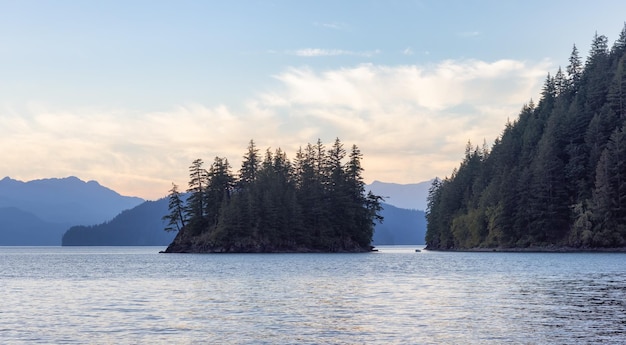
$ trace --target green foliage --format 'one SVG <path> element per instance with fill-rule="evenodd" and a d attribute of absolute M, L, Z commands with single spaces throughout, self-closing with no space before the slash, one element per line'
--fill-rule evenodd
<path fill-rule="evenodd" d="M 583 66 L 574 45 L 565 74 L 559 67 L 554 77 L 547 76 L 538 106 L 531 102 L 523 107 L 516 121 L 508 124 L 489 152 L 468 145 L 464 159 L 450 177 L 443 180 L 435 180 L 428 196 L 426 243 L 430 249 L 462 249 L 480 247 L 521 247 L 568 246 L 580 248 L 603 247 L 620 247 L 626 245 L 626 135 L 624 126 L 626 118 L 626 24 L 613 48 L 609 50 L 606 36 L 596 34 L 593 39 L 588 59 Z"/>
<path fill-rule="evenodd" d="M 279 148 L 272 152 L 269 148 L 261 160 L 253 140 L 250 142 L 237 177 L 232 174 L 227 159 L 216 157 L 210 169 L 206 172 L 202 167 L 202 160 L 195 160 L 190 167 L 189 197 L 186 204 L 184 217 L 178 219 L 179 203 L 172 201 L 167 219 L 186 222 L 167 251 L 238 252 L 323 251 L 366 251 L 370 249 L 375 221 L 383 221 L 380 215 L 382 198 L 370 193 L 366 195 L 362 174 L 362 154 L 355 144 L 348 155 L 340 140 L 336 139 L 332 146 L 327 151 L 321 141 L 297 151 L 295 163 L 291 163 L 284 152 Z M 174 200 L 177 196 L 175 188 L 170 193 L 170 200 Z"/>

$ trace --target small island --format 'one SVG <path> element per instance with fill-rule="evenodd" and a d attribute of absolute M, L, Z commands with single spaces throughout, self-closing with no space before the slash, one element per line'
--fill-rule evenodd
<path fill-rule="evenodd" d="M 371 245 L 375 222 L 381 222 L 381 197 L 365 191 L 365 184 L 362 177 L 362 154 L 355 144 L 347 154 L 340 139 L 336 139 L 328 150 L 319 139 L 315 145 L 309 144 L 303 149 L 299 149 L 293 163 L 287 158 L 286 153 L 279 148 L 274 151 L 267 149 L 262 160 L 253 139 L 250 141 L 237 177 L 233 174 L 227 158 L 216 157 L 208 170 L 203 168 L 203 160 L 195 159 L 189 168 L 190 177 L 187 193 L 181 193 L 175 183 L 169 193 L 169 213 L 163 217 L 168 223 L 166 231 L 179 231 L 164 253 L 246 253 L 367 252 L 373 249 Z"/>

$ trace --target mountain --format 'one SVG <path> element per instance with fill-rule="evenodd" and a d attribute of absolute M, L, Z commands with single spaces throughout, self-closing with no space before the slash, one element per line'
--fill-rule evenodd
<path fill-rule="evenodd" d="M 575 45 L 565 70 L 560 69 L 552 76 L 548 74 L 538 104 L 531 101 L 523 106 L 517 120 L 507 124 L 491 150 L 467 145 L 464 158 L 450 178 L 437 182 L 432 195 L 433 204 L 428 217 L 427 245 L 429 249 L 526 248 L 547 250 L 562 249 L 593 250 L 626 248 L 626 23 L 619 37 L 609 50 L 607 36 L 595 34 L 587 60 L 583 65 Z"/>
<path fill-rule="evenodd" d="M 383 204 L 383 209 L 381 214 L 384 218 L 383 224 L 376 224 L 373 239 L 373 245 L 397 245 L 420 244 L 425 244 L 426 223 L 424 211 L 418 210 L 412 210 L 399 208 L 388 204 Z"/>
<path fill-rule="evenodd" d="M 33 214 L 14 207 L 0 207 L 0 246 L 55 245 L 59 245 L 61 237 L 67 228 L 65 225 L 52 223 L 44 221 Z"/>
<path fill-rule="evenodd" d="M 384 197 L 386 203 L 403 209 L 424 210 L 426 209 L 426 200 L 428 195 L 428 191 L 432 184 L 433 180 L 412 184 L 400 184 L 375 181 L 368 185 L 366 185 L 366 190 L 380 196 Z"/>
<path fill-rule="evenodd" d="M 5 177 L 0 182 L 0 207 L 3 211 L 0 220 L 0 243 L 18 243 L 22 245 L 60 245 L 63 232 L 73 225 L 85 225 L 98 224 L 109 220 L 124 210 L 136 206 L 144 201 L 140 198 L 123 196 L 112 190 L 101 185 L 94 181 L 85 182 L 75 177 L 43 179 L 24 182 Z"/>
<path fill-rule="evenodd" d="M 112 190 L 101 185 L 95 181 L 86 182 L 72 176 L 73 177 L 43 179 L 24 182 L 6 177 L 0 181 L 0 207 L 15 207 L 34 214 L 45 221 L 75 225 L 81 224 L 87 225 L 100 223 L 110 219 L 121 211 L 136 206 L 144 201 L 140 198 L 123 196 Z"/>
<path fill-rule="evenodd" d="M 129 210 L 125 210 L 110 221 L 98 225 L 90 226 L 75 226 L 71 228 L 63 235 L 62 242 L 62 246 L 83 245 L 108 246 L 167 246 L 175 238 L 176 232 L 166 232 L 163 230 L 166 224 L 161 218 L 168 213 L 168 199 L 164 198 L 156 201 L 147 201 Z"/>

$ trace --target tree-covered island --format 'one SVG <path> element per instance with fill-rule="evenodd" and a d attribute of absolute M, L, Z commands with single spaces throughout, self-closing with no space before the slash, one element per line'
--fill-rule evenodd
<path fill-rule="evenodd" d="M 365 193 L 361 162 L 362 154 L 355 144 L 348 154 L 340 140 L 336 139 L 328 150 L 319 139 L 315 145 L 309 144 L 303 149 L 299 149 L 292 164 L 280 147 L 273 152 L 268 148 L 262 158 L 255 143 L 251 140 L 244 156 L 239 172 L 235 177 L 226 158 L 216 157 L 210 167 L 206 170 L 201 159 L 195 159 L 189 168 L 190 178 L 186 195 L 181 193 L 175 183 L 169 193 L 169 212 L 164 218 L 168 223 L 167 231 L 179 231 L 174 240 L 166 249 L 165 253 L 321 252 L 363 252 L 372 250 L 371 244 L 375 221 L 382 221 L 380 214 L 382 198 L 371 193 Z"/>
<path fill-rule="evenodd" d="M 448 179 L 438 180 L 432 186 L 428 199 L 426 240 L 428 249 L 463 250 L 483 248 L 549 250 L 579 250 L 626 249 L 626 25 L 610 50 L 606 36 L 595 34 L 587 60 L 583 65 L 574 45 L 565 72 L 560 67 L 554 76 L 548 74 L 540 100 L 536 105 L 532 100 L 523 107 L 516 121 L 508 124 L 491 149 L 467 146 L 464 160 Z"/>

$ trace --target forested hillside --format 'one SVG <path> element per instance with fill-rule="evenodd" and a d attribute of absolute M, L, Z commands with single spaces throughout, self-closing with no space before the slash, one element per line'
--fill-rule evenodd
<path fill-rule="evenodd" d="M 320 141 L 297 152 L 294 164 L 289 161 L 285 152 L 279 149 L 272 153 L 268 148 L 262 160 L 254 142 L 250 142 L 238 175 L 234 175 L 226 158 L 216 157 L 209 169 L 205 170 L 201 159 L 195 160 L 189 168 L 190 178 L 188 189 L 189 196 L 184 203 L 175 184 L 170 193 L 169 214 L 164 218 L 169 221 L 168 230 L 177 230 L 178 234 L 165 252 L 292 252 L 315 251 L 334 252 L 370 250 L 375 221 L 380 219 L 380 197 L 365 192 L 361 164 L 362 154 L 355 144 L 348 154 L 338 138 L 328 150 Z"/>
<path fill-rule="evenodd" d="M 574 45 L 567 67 L 547 77 L 540 100 L 536 103 L 532 101 L 523 106 L 518 118 L 512 123 L 508 123 L 491 149 L 474 147 L 468 143 L 464 160 L 449 178 L 435 181 L 429 193 L 427 218 L 428 222 L 426 241 L 429 249 L 463 249 L 481 247 L 523 248 L 532 247 L 610 248 L 626 246 L 626 55 L 626 25 L 615 43 L 609 48 L 607 36 L 595 34 L 586 63 L 582 63 L 578 50 Z"/>
<path fill-rule="evenodd" d="M 161 217 L 168 212 L 168 199 L 160 199 L 155 201 L 147 201 L 131 209 L 122 212 L 111 220 L 98 225 L 88 226 L 73 226 L 62 235 L 62 246 L 161 246 L 166 245 L 173 240 L 174 234 L 162 231 L 164 222 Z"/>

